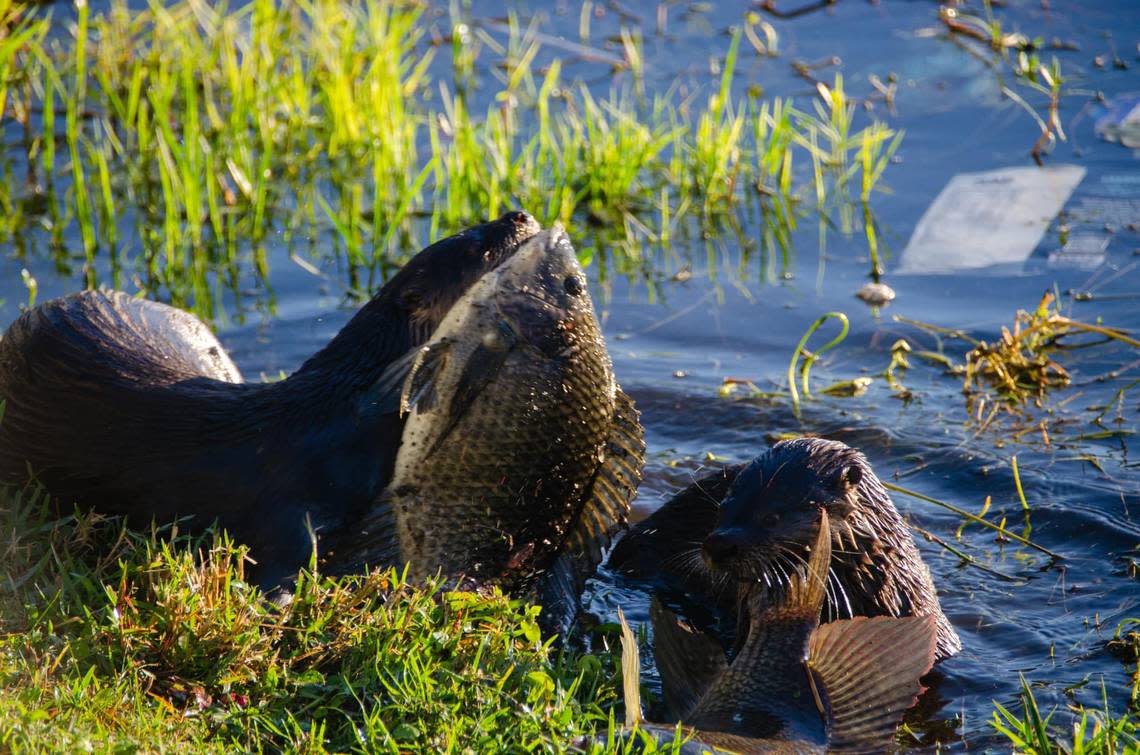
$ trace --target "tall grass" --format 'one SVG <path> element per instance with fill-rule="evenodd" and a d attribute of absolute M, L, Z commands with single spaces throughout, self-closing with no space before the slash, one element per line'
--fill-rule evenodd
<path fill-rule="evenodd" d="M 448 60 L 440 40 L 430 38 L 422 5 L 394 0 L 259 0 L 240 6 L 180 0 L 131 13 L 120 2 L 100 13 L 78 3 L 76 24 L 25 15 L 18 5 L 0 3 L 0 17 L 13 29 L 0 45 L 0 127 L 25 126 L 6 158 L 26 167 L 30 180 L 0 186 L 0 204 L 19 218 L 0 226 L 0 240 L 34 247 L 47 237 L 61 265 L 80 258 L 89 286 L 107 271 L 129 270 L 145 291 L 212 318 L 217 308 L 211 292 L 241 276 L 264 276 L 267 244 L 298 239 L 332 239 L 343 250 L 351 289 L 375 287 L 375 276 L 433 237 L 521 204 L 545 222 L 559 220 L 598 241 L 582 253 L 619 269 L 633 269 L 648 250 L 664 248 L 689 224 L 733 226 L 741 208 L 760 201 L 785 247 L 804 191 L 814 191 L 817 211 L 846 202 L 846 183 L 861 171 L 860 200 L 877 188 L 898 136 L 881 122 L 856 132 L 841 81 L 822 91 L 814 112 L 799 110 L 789 101 L 758 102 L 735 94 L 740 33 L 729 44 L 718 85 L 702 106 L 668 93 L 641 94 L 639 33 L 626 30 L 619 74 L 608 92 L 565 78 L 558 58 L 540 71 L 534 62 L 546 37 L 511 18 L 506 43 L 453 12 Z"/>

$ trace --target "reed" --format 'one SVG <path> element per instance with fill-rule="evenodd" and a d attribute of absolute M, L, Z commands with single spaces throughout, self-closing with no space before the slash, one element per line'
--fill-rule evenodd
<path fill-rule="evenodd" d="M 266 276 L 273 239 L 311 238 L 344 256 L 348 289 L 363 295 L 427 240 L 521 204 L 546 223 L 559 221 L 587 240 L 581 251 L 609 271 L 638 272 L 678 240 L 740 226 L 739 216 L 760 204 L 771 246 L 788 255 L 805 188 L 816 187 L 816 211 L 829 212 L 849 201 L 845 184 L 860 172 L 859 198 L 865 201 L 880 183 L 900 135 L 878 121 L 859 131 L 840 79 L 819 89 L 821 100 L 808 112 L 788 100 L 765 101 L 736 91 L 741 31 L 730 40 L 716 89 L 705 99 L 681 99 L 676 91 L 644 92 L 640 30 L 627 27 L 618 56 L 600 51 L 592 58 L 620 72 L 608 94 L 565 75 L 560 57 L 536 69 L 539 52 L 569 45 L 511 17 L 504 25 L 479 26 L 454 9 L 448 40 L 431 40 L 421 4 L 394 0 L 254 2 L 240 7 L 180 0 L 129 13 L 122 2 L 101 13 L 79 4 L 74 29 L 1 3 L 0 17 L 14 28 L 0 45 L 0 120 L 26 120 L 28 137 L 4 155 L 16 171 L 27 165 L 37 173 L 34 201 L 13 181 L 0 188 L 0 206 L 11 207 L 18 218 L 0 226 L 0 243 L 21 235 L 35 250 L 43 241 L 63 266 L 77 245 L 87 286 L 128 271 L 150 296 L 168 299 L 210 320 L 221 316 L 219 289 Z M 799 165 L 815 165 L 815 176 L 796 172 Z"/>

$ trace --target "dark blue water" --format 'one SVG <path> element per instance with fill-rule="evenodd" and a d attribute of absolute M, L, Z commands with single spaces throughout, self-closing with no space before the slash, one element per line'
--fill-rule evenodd
<path fill-rule="evenodd" d="M 786 401 L 718 395 L 724 378 L 748 379 L 764 391 L 783 390 L 788 359 L 801 334 L 823 312 L 841 310 L 851 319 L 851 335 L 813 369 L 813 387 L 884 371 L 894 342 L 905 336 L 915 349 L 938 349 L 936 337 L 894 320 L 894 314 L 962 330 L 992 342 L 1019 308 L 1032 309 L 1046 290 L 1058 290 L 1063 311 L 1080 320 L 1140 330 L 1139 234 L 1140 160 L 1129 148 L 1099 138 L 1093 127 L 1113 99 L 1140 90 L 1140 4 L 1130 0 L 1087 3 L 1016 1 L 995 12 L 1005 28 L 1077 45 L 1079 50 L 1045 49 L 1041 57 L 1057 56 L 1068 79 L 1059 114 L 1068 137 L 1045 158 L 1046 165 L 1081 165 L 1087 173 L 1031 258 L 1020 262 L 943 274 L 899 274 L 898 259 L 921 215 L 957 173 L 1034 165 L 1028 152 L 1040 133 L 1032 117 L 1000 91 L 1014 84 L 1007 65 L 991 65 L 993 54 L 946 37 L 935 3 L 922 0 L 871 3 L 854 0 L 789 20 L 763 15 L 779 32 L 780 56 L 768 59 L 743 48 L 735 85 L 760 86 L 767 96 L 794 96 L 806 108 L 815 89 L 789 63 L 839 56 L 840 64 L 816 71 L 827 82 L 840 70 L 853 97 L 871 97 L 870 75 L 899 82 L 893 111 L 876 99 L 871 114 L 906 132 L 896 163 L 884 175 L 891 192 L 871 200 L 888 282 L 898 299 L 877 314 L 853 296 L 872 268 L 860 209 L 850 234 L 829 226 L 821 249 L 818 217 L 802 217 L 787 259 L 763 249 L 759 215 L 742 214 L 743 232 L 674 247 L 681 260 L 661 260 L 652 295 L 644 280 L 610 277 L 593 285 L 619 378 L 641 409 L 650 450 L 646 479 L 636 505 L 640 513 L 650 511 L 707 465 L 752 458 L 779 432 L 813 432 L 843 440 L 865 451 L 881 477 L 976 512 L 991 495 L 990 518 L 1023 532 L 1027 521 L 1016 494 L 1010 460 L 1016 454 L 1030 509 L 1031 539 L 1065 557 L 1057 564 L 1034 550 L 997 542 L 992 531 L 968 525 L 955 545 L 1009 580 L 961 562 L 934 543 L 917 538 L 965 650 L 944 664 L 918 727 L 923 744 L 940 738 L 956 747 L 1001 747 L 988 722 L 994 701 L 1013 703 L 1023 674 L 1037 685 L 1038 702 L 1046 709 L 1078 701 L 1097 705 L 1102 682 L 1115 712 L 1126 704 L 1127 671 L 1103 647 L 1119 620 L 1139 614 L 1140 477 L 1133 433 L 1138 430 L 1140 385 L 1126 392 L 1104 420 L 1113 437 L 1081 439 L 1104 404 L 1140 376 L 1140 352 L 1112 344 L 1060 355 L 1073 386 L 1050 397 L 1051 446 L 1035 432 L 1013 440 L 1009 433 L 979 432 L 968 415 L 959 380 L 916 358 L 901 379 L 915 397 L 904 403 L 880 377 L 859 398 L 813 398 L 797 420 Z M 322 278 L 304 271 L 279 244 L 269 256 L 271 295 L 255 290 L 239 304 L 231 297 L 219 335 L 248 378 L 294 369 L 349 318 L 342 268 L 331 253 L 317 260 Z M 728 5 L 701 12 L 699 4 L 671 4 L 665 34 L 655 34 L 656 4 L 629 3 L 626 23 L 643 23 L 648 89 L 679 85 L 703 98 L 719 81 L 715 66 L 741 13 Z M 44 298 L 80 287 L 79 275 L 58 275 L 44 258 L 14 259 L 13 249 L 0 249 L 0 315 L 8 322 L 25 296 L 19 269 L 30 268 Z M 896 504 L 912 522 L 952 542 L 962 520 L 941 508 L 896 494 Z M 645 597 L 616 588 L 604 575 L 591 587 L 590 607 L 606 615 L 621 604 L 633 621 L 645 620 Z M 1107 239 L 1103 255 L 1081 265 L 1048 260 L 1067 228 Z M 569 3 L 543 20 L 542 31 L 576 40 L 580 5 Z M 566 71 L 608 92 L 611 74 L 605 65 L 579 61 Z M 592 23 L 592 40 L 599 45 L 623 23 L 614 7 L 598 3 L 606 12 Z M 475 20 L 502 16 L 500 3 L 475 3 Z M 979 220 L 972 246 L 985 250 L 991 231 Z M 968 345 L 947 340 L 946 354 L 960 362 Z M 670 276 L 687 259 L 693 276 L 680 282 Z M 1072 292 L 1092 292 L 1091 301 L 1075 301 Z M 1039 108 L 1044 100 L 1016 89 Z M 1129 66 L 1114 69 L 1113 54 Z"/>

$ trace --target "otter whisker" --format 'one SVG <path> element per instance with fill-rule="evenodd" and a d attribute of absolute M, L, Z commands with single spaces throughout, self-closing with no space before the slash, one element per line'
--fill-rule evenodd
<path fill-rule="evenodd" d="M 669 556 L 662 561 L 662 566 L 668 567 L 673 566 L 680 567 L 692 557 L 696 551 L 693 548 L 688 550 L 683 550 Z"/>
<path fill-rule="evenodd" d="M 778 557 L 774 560 L 773 565 L 783 577 L 782 583 L 784 587 L 791 587 L 791 578 Z"/>
<path fill-rule="evenodd" d="M 832 567 L 829 567 L 829 577 L 834 578 L 838 594 L 843 598 L 843 602 L 846 608 L 846 612 L 841 614 L 849 617 L 855 615 L 854 611 L 851 605 L 850 600 L 842 580 Z M 837 604 L 837 611 L 840 609 Z"/>

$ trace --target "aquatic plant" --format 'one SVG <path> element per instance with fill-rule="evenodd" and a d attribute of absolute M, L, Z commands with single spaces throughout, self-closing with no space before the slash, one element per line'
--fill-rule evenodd
<path fill-rule="evenodd" d="M 939 18 L 948 32 L 956 39 L 981 44 L 990 49 L 990 56 L 968 49 L 998 72 L 1000 92 L 1025 110 L 1036 121 L 1042 133 L 1029 151 L 1038 166 L 1043 164 L 1043 158 L 1058 139 L 1064 141 L 1066 136 L 1060 120 L 1059 109 L 1065 81 L 1059 61 L 1054 55 L 1048 67 L 1042 63 L 1038 55 L 1045 43 L 1041 37 L 1031 38 L 1022 33 L 1006 31 L 994 13 L 990 0 L 983 0 L 984 17 L 964 13 L 952 2 L 939 7 Z M 1016 83 L 1045 96 L 1046 103 L 1044 116 L 1012 87 L 1002 82 L 1000 72 L 1008 67 Z"/>
<path fill-rule="evenodd" d="M 849 320 L 843 312 L 830 312 L 822 315 L 811 325 L 801 338 L 794 351 L 787 372 L 787 379 L 794 412 L 798 415 L 800 410 L 800 397 L 795 384 L 795 376 L 796 368 L 802 355 L 803 361 L 799 369 L 804 398 L 810 398 L 809 377 L 811 367 L 823 353 L 839 345 L 846 337 L 849 331 Z M 806 345 L 812 334 L 826 323 L 830 319 L 838 320 L 840 331 L 834 338 L 819 349 L 813 352 L 807 350 Z"/>
<path fill-rule="evenodd" d="M 595 243 L 581 251 L 613 271 L 636 271 L 650 250 L 666 248 L 689 223 L 711 233 L 759 201 L 786 253 L 805 186 L 815 193 L 818 212 L 848 204 L 846 184 L 859 174 L 861 202 L 877 189 L 900 135 L 878 121 L 858 131 L 840 78 L 818 90 L 827 103 L 814 112 L 734 94 L 741 31 L 730 42 L 716 87 L 704 103 L 671 90 L 647 96 L 641 90 L 639 32 L 626 29 L 619 56 L 577 43 L 573 51 L 623 72 L 605 97 L 578 80 L 565 80 L 559 57 L 538 69 L 538 52 L 570 45 L 516 19 L 477 24 L 455 10 L 445 39 L 419 3 L 382 0 L 251 3 L 240 8 L 179 0 L 137 11 L 119 1 L 100 13 L 79 2 L 73 27 L 52 16 L 27 16 L 20 5 L 0 4 L 0 17 L 15 25 L 0 47 L 0 122 L 12 137 L 5 164 L 24 168 L 29 180 L 0 182 L 0 207 L 11 210 L 0 226 L 0 238 L 32 252 L 45 245 L 64 272 L 77 265 L 86 285 L 120 285 L 127 275 L 145 292 L 213 319 L 221 316 L 220 293 L 265 282 L 269 247 L 278 237 L 303 264 L 326 243 L 343 256 L 347 292 L 363 296 L 410 252 L 437 236 L 521 203 L 546 223 L 558 220 Z M 807 155 L 815 175 L 794 172 L 797 151 Z"/>
<path fill-rule="evenodd" d="M 1051 392 L 1067 387 L 1070 382 L 1069 371 L 1053 357 L 1064 349 L 1090 348 L 1109 341 L 1140 350 L 1140 342 L 1122 330 L 1102 325 L 1083 322 L 1061 314 L 1054 292 L 1045 292 L 1034 311 L 1018 310 L 1011 328 L 1001 327 L 1001 337 L 992 343 L 976 339 L 959 330 L 944 328 L 896 315 L 894 319 L 949 340 L 963 340 L 972 346 L 959 364 L 941 354 L 936 361 L 962 379 L 962 390 L 967 398 L 967 409 L 977 422 L 979 432 L 991 426 L 1000 414 L 1024 418 L 1031 407 L 1042 408 Z M 1100 339 L 1071 344 L 1073 337 L 1089 334 Z"/>
<path fill-rule="evenodd" d="M 1064 732 L 1054 722 L 1056 710 L 1043 715 L 1030 685 L 1022 674 L 1020 681 L 1021 691 L 1018 698 L 1022 709 L 1021 716 L 995 700 L 995 711 L 991 720 L 992 727 L 1005 736 L 1017 752 L 1050 755 L 1061 753 L 1076 755 L 1114 755 L 1121 752 L 1136 752 L 1140 745 L 1140 722 L 1134 714 L 1113 715 L 1108 706 L 1107 695 L 1102 682 L 1103 710 L 1096 710 L 1074 705 L 1074 719 L 1070 731 Z"/>

